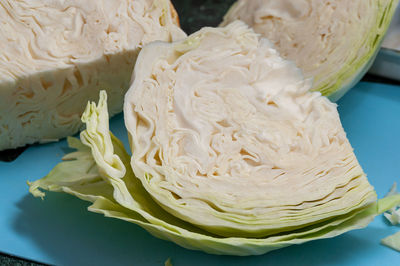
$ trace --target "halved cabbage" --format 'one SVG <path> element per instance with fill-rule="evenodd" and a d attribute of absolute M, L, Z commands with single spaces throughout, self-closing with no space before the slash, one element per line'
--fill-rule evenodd
<path fill-rule="evenodd" d="M 132 150 L 132 157 L 125 151 L 121 142 L 109 132 L 106 93 L 101 93 L 99 105 L 89 104 L 82 118 L 88 128 L 81 133 L 81 141 L 69 139 L 70 145 L 79 150 L 66 156 L 67 161 L 59 164 L 45 177 L 30 184 L 30 192 L 37 197 L 45 195 L 39 189 L 68 192 L 92 203 L 89 210 L 138 224 L 154 235 L 174 242 L 184 247 L 216 254 L 247 255 L 261 254 L 275 249 L 316 239 L 332 237 L 350 230 L 364 227 L 378 214 L 391 208 L 400 202 L 400 195 L 393 195 L 377 202 L 375 193 L 358 163 L 341 125 L 335 105 L 317 92 L 310 92 L 310 82 L 304 79 L 294 64 L 281 58 L 268 41 L 259 37 L 243 23 L 237 22 L 222 28 L 205 28 L 183 41 L 170 44 L 161 42 L 149 44 L 140 53 L 134 73 L 134 82 L 126 95 L 124 113 Z"/>
<path fill-rule="evenodd" d="M 96 99 L 101 88 L 107 90 L 110 97 L 110 115 L 120 112 L 122 108 L 124 95 L 128 88 L 133 68 L 140 48 L 145 44 L 155 40 L 170 41 L 186 37 L 179 28 L 176 13 L 169 0 L 124 0 L 108 1 L 102 0 L 70 1 L 30 0 L 28 1 L 2 1 L 0 7 L 0 150 L 13 148 L 36 142 L 52 141 L 76 133 L 82 126 L 80 118 L 87 101 Z"/>
<path fill-rule="evenodd" d="M 341 97 L 362 78 L 374 60 L 397 5 L 398 0 L 299 0 L 238 0 L 227 13 L 221 25 L 224 26 L 237 19 L 244 21 L 258 33 L 272 41 L 277 49 L 283 57 L 294 61 L 303 71 L 306 77 L 314 77 L 313 90 L 318 91 L 335 101 Z"/>

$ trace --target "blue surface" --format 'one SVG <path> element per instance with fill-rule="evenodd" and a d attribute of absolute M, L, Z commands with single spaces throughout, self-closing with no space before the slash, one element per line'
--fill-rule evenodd
<path fill-rule="evenodd" d="M 273 264 L 320 265 L 400 265 L 400 254 L 379 244 L 380 239 L 398 231 L 399 227 L 389 226 L 382 217 L 378 217 L 365 229 L 353 231 L 332 239 L 320 240 L 279 250 L 260 256 L 245 257 L 217 256 L 184 249 L 172 243 L 155 238 L 139 227 L 122 221 L 104 217 L 87 211 L 88 204 L 71 196 L 60 193 L 47 193 L 47 197 L 42 201 L 29 195 L 26 180 L 35 180 L 47 174 L 68 150 L 65 140 L 58 143 L 34 146 L 28 149 L 15 161 L 11 163 L 0 162 L 0 251 L 51 264 L 65 265 L 162 265 L 169 256 L 175 266 L 184 265 L 260 265 Z M 343 125 L 354 148 L 360 162 L 380 197 L 384 196 L 395 180 L 400 181 L 400 87 L 396 86 L 368 83 L 360 83 L 338 102 Z M 127 143 L 121 114 L 112 120 L 111 125 L 113 132 Z"/>

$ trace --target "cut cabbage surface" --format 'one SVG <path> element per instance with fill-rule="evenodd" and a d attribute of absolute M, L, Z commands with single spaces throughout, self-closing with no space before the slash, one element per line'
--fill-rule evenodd
<path fill-rule="evenodd" d="M 90 102 L 82 118 L 88 128 L 81 133 L 81 140 L 69 138 L 69 144 L 78 151 L 68 155 L 45 177 L 30 184 L 30 192 L 36 196 L 45 196 L 41 189 L 66 192 L 93 203 L 88 210 L 140 225 L 155 236 L 172 241 L 186 248 L 202 250 L 212 254 L 251 255 L 262 254 L 275 249 L 312 240 L 333 237 L 348 231 L 365 227 L 377 215 L 400 203 L 400 195 L 392 195 L 377 202 L 376 194 L 359 165 L 341 125 L 335 104 L 317 92 L 310 92 L 311 82 L 303 78 L 300 70 L 291 62 L 281 58 L 270 42 L 258 36 L 242 22 L 235 22 L 223 28 L 205 28 L 182 41 L 172 43 L 156 42 L 143 47 L 135 66 L 133 83 L 125 97 L 124 116 L 133 155 L 126 152 L 121 142 L 109 132 L 106 94 L 102 92 L 98 106 Z"/>
<path fill-rule="evenodd" d="M 221 26 L 238 19 L 253 27 L 255 31 L 273 42 L 276 48 L 283 57 L 294 61 L 303 71 L 305 76 L 314 78 L 313 90 L 319 91 L 334 101 L 342 96 L 361 79 L 372 63 L 378 51 L 383 37 L 389 25 L 399 0 L 278 0 L 238 0 L 227 13 Z"/>
<path fill-rule="evenodd" d="M 169 0 L 124 0 L 110 1 L 100 0 L 76 1 L 47 0 L 17 1 L 1 0 L 0 6 L 0 150 L 13 148 L 36 142 L 52 141 L 76 133 L 82 126 L 80 118 L 87 101 L 96 99 L 100 89 L 106 89 L 109 95 L 111 115 L 122 111 L 123 97 L 128 88 L 134 64 L 141 46 L 155 40 L 171 41 L 186 36 L 179 28 L 176 13 Z"/>
<path fill-rule="evenodd" d="M 281 58 L 270 42 L 260 38 L 242 22 L 235 22 L 222 29 L 207 28 L 196 33 L 183 42 L 171 44 L 165 43 L 153 43 L 143 49 L 137 62 L 132 85 L 125 98 L 124 118 L 132 143 L 132 169 L 150 195 L 163 207 L 177 217 L 219 235 L 228 236 L 266 236 L 296 229 L 328 218 L 345 214 L 357 209 L 362 209 L 376 201 L 376 196 L 357 160 L 342 128 L 336 106 L 318 92 L 308 92 L 311 84 L 294 64 Z"/>

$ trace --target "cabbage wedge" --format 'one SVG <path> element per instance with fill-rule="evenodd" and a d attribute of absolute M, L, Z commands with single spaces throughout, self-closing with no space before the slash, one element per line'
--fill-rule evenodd
<path fill-rule="evenodd" d="M 245 255 L 256 255 L 294 244 L 298 244 L 317 239 L 332 237 L 353 229 L 357 229 L 366 226 L 374 216 L 387 210 L 400 201 L 399 196 L 391 196 L 372 204 L 364 210 L 347 214 L 333 219 L 317 223 L 310 227 L 280 235 L 263 238 L 229 237 L 220 237 L 198 228 L 173 216 L 164 210 L 153 200 L 133 173 L 129 166 L 130 156 L 125 150 L 122 144 L 108 129 L 106 94 L 102 93 L 98 107 L 90 108 L 92 113 L 87 113 L 94 130 L 90 133 L 81 133 L 92 137 L 88 138 L 82 137 L 83 142 L 74 138 L 68 138 L 69 146 L 77 150 L 63 157 L 64 161 L 59 164 L 45 177 L 29 184 L 31 193 L 35 196 L 43 197 L 46 195 L 39 189 L 68 193 L 92 203 L 87 210 L 103 214 L 108 217 L 120 219 L 137 224 L 159 238 L 171 241 L 186 248 L 205 251 L 214 254 Z M 128 199 L 124 199 L 119 196 L 122 191 L 129 191 Z M 115 174 L 111 176 L 106 173 Z"/>
<path fill-rule="evenodd" d="M 133 155 L 127 154 L 121 142 L 109 131 L 106 94 L 102 91 L 98 105 L 90 102 L 82 118 L 87 128 L 81 134 L 80 140 L 69 138 L 69 144 L 78 150 L 70 154 L 45 177 L 29 184 L 31 194 L 44 197 L 42 190 L 66 192 L 93 203 L 88 210 L 137 224 L 159 238 L 170 240 L 181 246 L 214 254 L 245 255 L 263 254 L 272 250 L 317 239 L 333 237 L 348 231 L 365 227 L 377 215 L 400 203 L 400 195 L 393 195 L 377 201 L 376 194 L 359 165 L 341 126 L 336 106 L 318 92 L 309 92 L 311 84 L 294 64 L 281 58 L 266 39 L 262 39 L 243 23 L 235 22 L 223 28 L 205 28 L 182 41 L 171 43 L 156 42 L 145 46 L 139 56 L 134 73 L 134 81 L 125 98 L 124 116 Z"/>
<path fill-rule="evenodd" d="M 335 101 L 341 97 L 362 78 L 373 62 L 398 4 L 398 0 L 337 0 L 333 1 L 327 0 L 238 0 L 230 9 L 225 16 L 221 26 L 227 25 L 235 20 L 241 20 L 253 27 L 255 31 L 273 42 L 276 48 L 283 57 L 294 61 L 304 72 L 305 76 L 314 78 L 313 90 L 318 91 Z"/>

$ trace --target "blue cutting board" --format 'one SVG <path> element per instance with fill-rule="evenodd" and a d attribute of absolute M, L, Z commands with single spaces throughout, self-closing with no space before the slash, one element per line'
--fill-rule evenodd
<path fill-rule="evenodd" d="M 398 231 L 400 227 L 389 226 L 380 215 L 367 228 L 350 232 L 332 239 L 320 240 L 275 251 L 261 256 L 241 257 L 209 255 L 201 252 L 187 250 L 172 243 L 155 238 L 136 225 L 88 212 L 86 202 L 62 193 L 48 193 L 44 201 L 29 195 L 26 180 L 35 180 L 44 176 L 57 164 L 68 149 L 65 140 L 61 142 L 34 146 L 26 150 L 16 161 L 9 163 L 0 162 L 0 251 L 50 264 L 65 265 L 162 265 L 170 257 L 174 265 L 235 265 L 298 264 L 311 265 L 315 264 L 334 265 L 400 265 L 400 254 L 379 244 L 379 240 Z M 338 102 L 343 125 L 354 148 L 360 162 L 380 197 L 384 196 L 395 180 L 400 182 L 400 87 L 396 86 L 370 83 L 360 83 Z M 111 130 L 127 143 L 122 114 L 111 120 Z"/>

